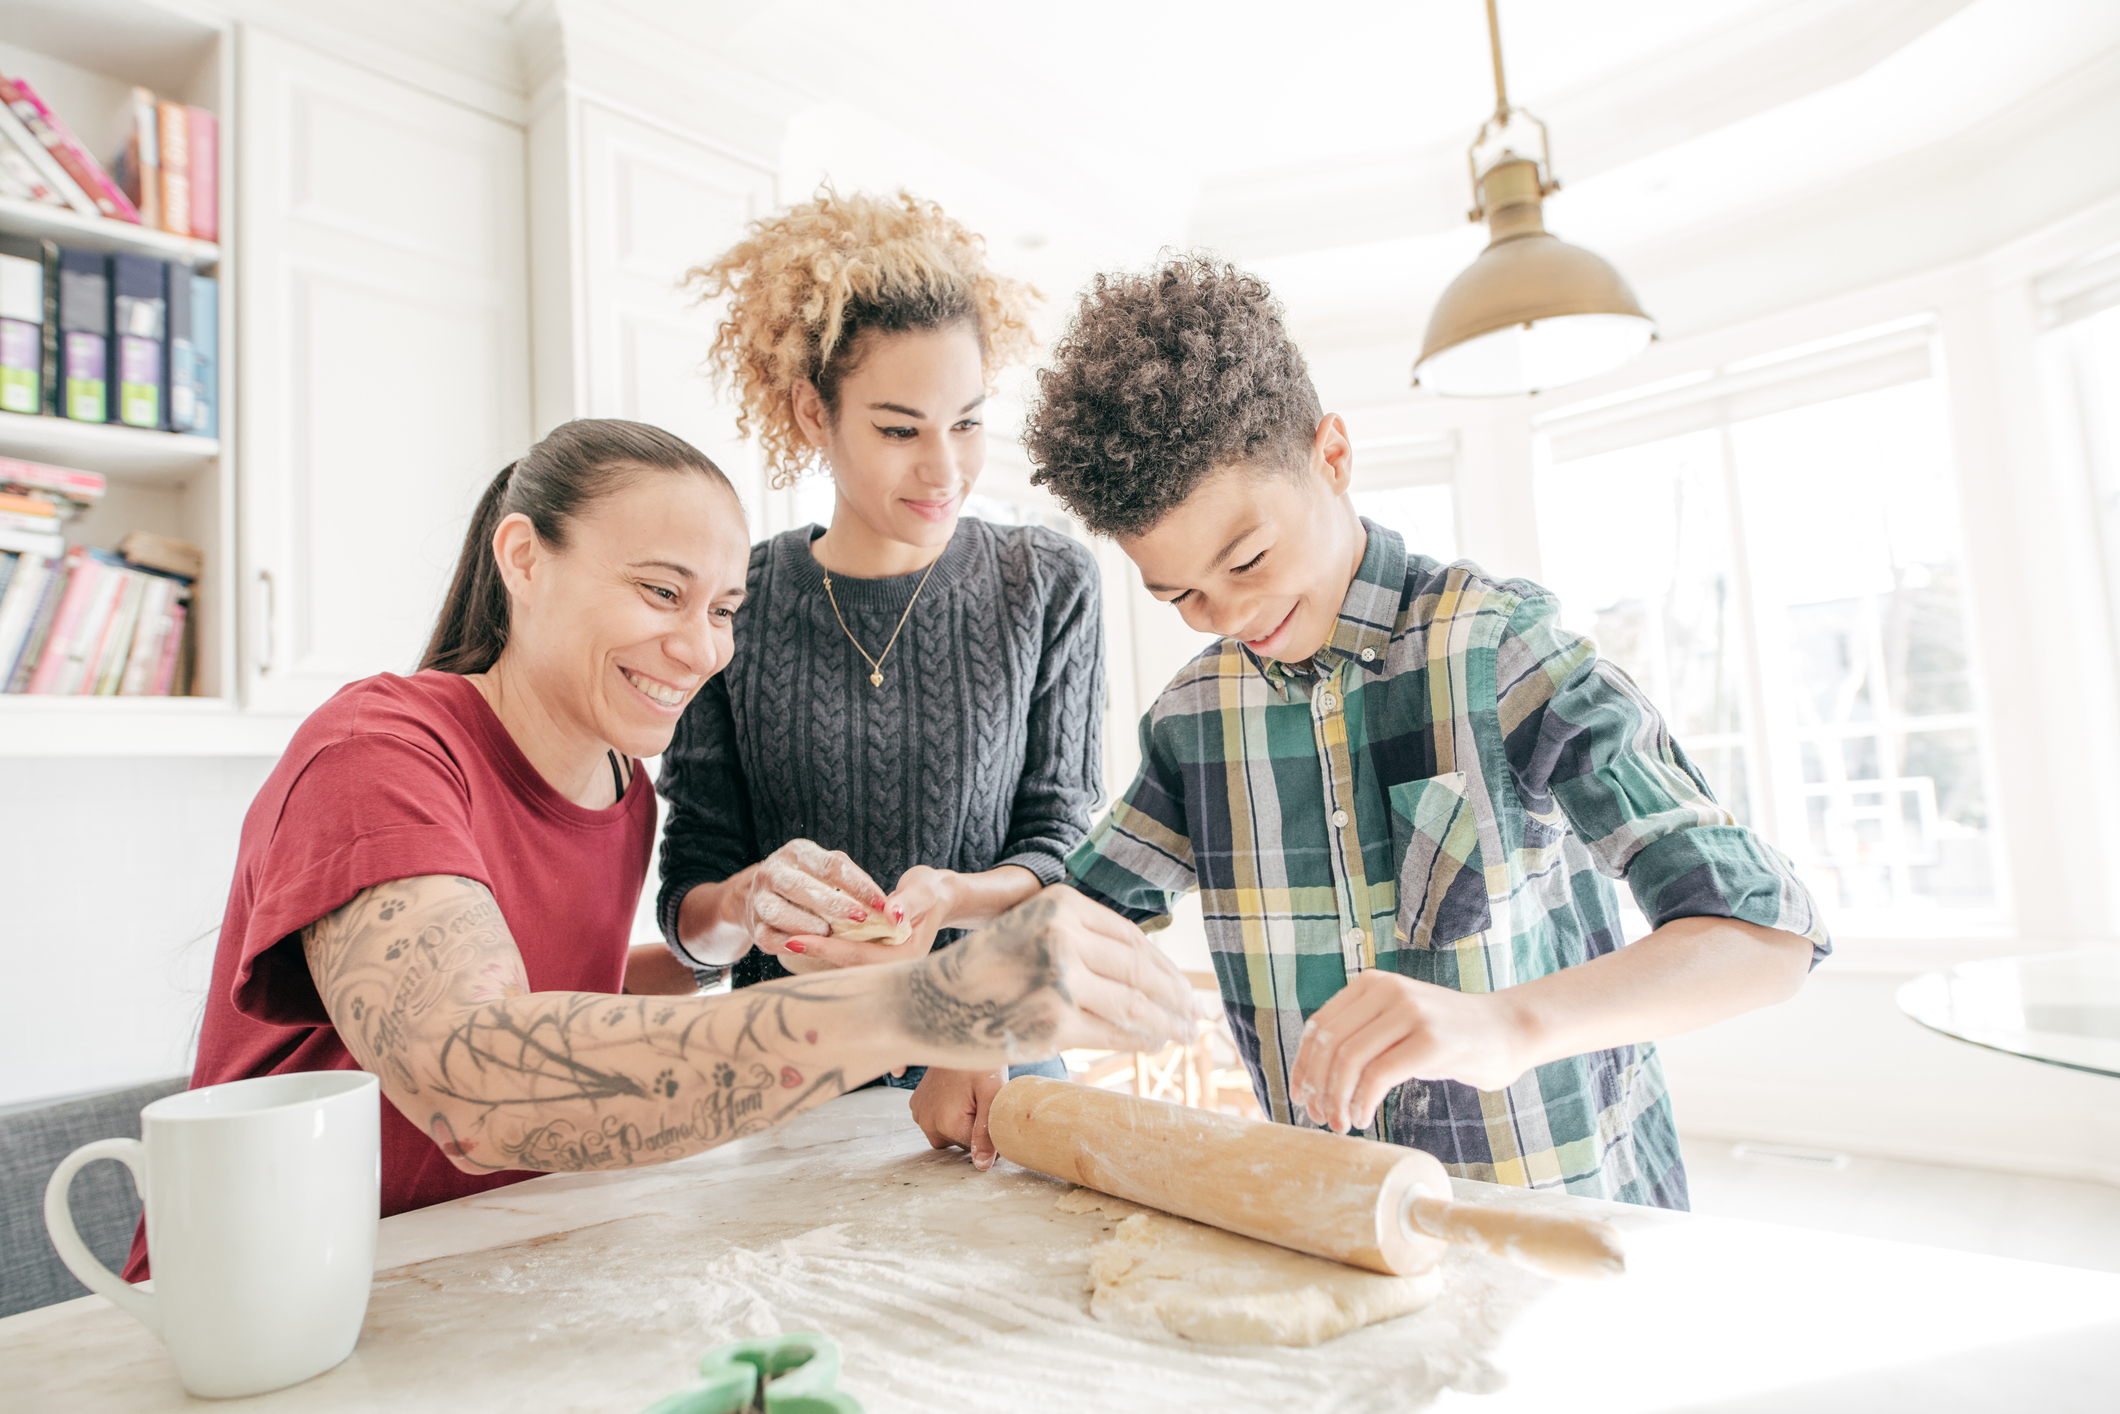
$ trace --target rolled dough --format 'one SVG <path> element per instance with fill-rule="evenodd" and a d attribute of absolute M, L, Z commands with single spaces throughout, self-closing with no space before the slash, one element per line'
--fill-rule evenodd
<path fill-rule="evenodd" d="M 1093 1317 L 1114 1323 L 1155 1326 L 1195 1342 L 1314 1346 L 1359 1328 L 1423 1309 L 1442 1288 L 1440 1268 L 1412 1276 L 1387 1276 L 1296 1252 L 1148 1209 L 1089 1189 L 1077 1188 L 1064 1195 L 1055 1206 L 1070 1214 L 1101 1211 L 1116 1224 L 1091 1248 L 1088 1279 Z"/>
<path fill-rule="evenodd" d="M 869 920 L 861 923 L 834 921 L 832 936 L 841 939 L 878 942 L 893 945 L 901 945 L 910 939 L 913 930 L 910 922 L 892 923 L 883 915 L 873 915 Z"/>

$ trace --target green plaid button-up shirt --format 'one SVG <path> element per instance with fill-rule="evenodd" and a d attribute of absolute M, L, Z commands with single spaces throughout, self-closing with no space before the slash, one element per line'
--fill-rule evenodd
<path fill-rule="evenodd" d="M 1226 1010 L 1262 1106 L 1275 1121 L 1308 1123 L 1288 1101 L 1288 1078 L 1306 1020 L 1361 970 L 1377 967 L 1471 993 L 1497 990 L 1608 954 L 1624 943 L 1612 879 L 1625 878 L 1649 920 L 1728 916 L 1810 937 L 1816 961 L 1831 949 L 1811 899 L 1784 858 L 1728 815 L 1633 682 L 1558 622 L 1558 603 L 1539 586 L 1407 554 L 1398 535 L 1367 521 L 1368 544 L 1330 640 L 1305 670 L 1261 659 L 1230 639 L 1203 650 L 1165 689 L 1141 723 L 1142 767 L 1133 785 L 1068 860 L 1078 888 L 1151 927 L 1180 892 L 1198 888 Z M 1369 1136 L 1425 1149 L 1461 1177 L 1672 1207 L 1686 1206 L 1685 1177 L 1659 1057 L 1643 1043 L 1537 1066 L 1502 1092 L 1418 1079 L 1387 1095 Z"/>

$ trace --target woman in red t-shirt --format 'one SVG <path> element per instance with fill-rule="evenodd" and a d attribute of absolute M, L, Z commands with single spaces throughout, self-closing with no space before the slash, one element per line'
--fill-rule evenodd
<path fill-rule="evenodd" d="M 672 1160 L 769 1126 L 904 1064 L 986 1068 L 1067 1048 L 1149 1049 L 1185 1031 L 1189 986 L 1132 925 L 1063 888 L 1048 889 L 948 951 L 919 961 L 771 982 L 734 996 L 616 995 L 691 981 L 628 963 L 628 935 L 649 859 L 656 805 L 635 758 L 660 755 L 691 696 L 727 662 L 750 549 L 742 509 L 722 472 L 683 440 L 639 423 L 589 419 L 563 425 L 496 478 L 481 500 L 420 673 L 378 676 L 346 687 L 302 725 L 246 817 L 202 1029 L 194 1086 L 278 1072 L 361 1068 L 379 1075 L 384 1093 L 382 1211 L 388 1215 L 549 1172 Z M 817 883 L 813 908 L 847 907 L 828 876 Z M 146 1271 L 137 1237 L 129 1278 Z"/>

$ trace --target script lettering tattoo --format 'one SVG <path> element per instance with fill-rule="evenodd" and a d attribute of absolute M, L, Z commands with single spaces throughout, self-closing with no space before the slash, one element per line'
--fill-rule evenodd
<path fill-rule="evenodd" d="M 849 1088 L 843 1068 L 793 1063 L 798 1047 L 816 1044 L 819 1002 L 844 1003 L 851 993 L 844 981 L 779 984 L 735 997 L 686 1001 L 567 992 L 534 993 L 499 909 L 483 885 L 468 879 L 432 875 L 374 887 L 303 931 L 300 942 L 321 999 L 357 1062 L 383 1079 L 388 1095 L 462 1168 L 567 1171 L 621 1167 L 676 1158 L 768 1127 Z"/>
<path fill-rule="evenodd" d="M 672 1159 L 768 1128 L 878 1072 L 874 1038 L 893 1034 L 920 1056 L 959 1051 L 988 1060 L 1051 1054 L 1073 1005 L 1055 932 L 1059 908 L 1051 896 L 1031 900 L 952 949 L 904 966 L 819 973 L 750 988 L 732 996 L 684 999 L 534 990 L 500 910 L 484 885 L 462 877 L 426 876 L 375 886 L 302 931 L 299 943 L 325 1009 L 358 1063 L 382 1079 L 386 1095 L 462 1169 L 600 1170 Z M 849 1054 L 871 1067 L 849 1079 Z"/>

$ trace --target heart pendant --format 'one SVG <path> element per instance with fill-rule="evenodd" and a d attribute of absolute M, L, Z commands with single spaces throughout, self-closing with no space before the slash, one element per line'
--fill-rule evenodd
<path fill-rule="evenodd" d="M 879 672 L 872 672 L 868 679 L 873 687 L 880 687 L 883 682 L 883 675 Z"/>

